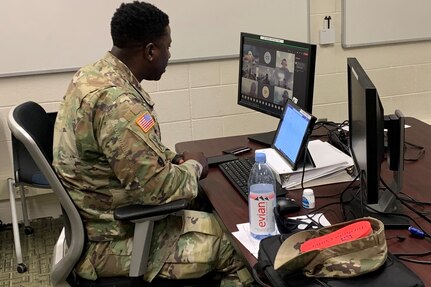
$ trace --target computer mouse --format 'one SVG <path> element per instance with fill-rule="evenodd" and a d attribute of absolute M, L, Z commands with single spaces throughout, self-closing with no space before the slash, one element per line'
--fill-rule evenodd
<path fill-rule="evenodd" d="M 300 206 L 294 199 L 290 198 L 286 198 L 282 197 L 277 199 L 277 208 L 280 215 L 284 215 L 292 213 L 297 212 L 300 210 Z"/>

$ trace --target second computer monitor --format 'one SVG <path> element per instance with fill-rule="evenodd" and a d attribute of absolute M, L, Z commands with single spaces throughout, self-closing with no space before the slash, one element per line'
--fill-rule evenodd
<path fill-rule="evenodd" d="M 385 224 L 385 228 L 397 228 L 406 229 L 410 224 L 404 215 L 393 215 L 402 213 L 402 207 L 397 199 L 396 193 L 401 191 L 402 185 L 404 154 L 404 117 L 400 111 L 395 111 L 394 115 L 384 116 L 383 106 L 376 88 L 359 62 L 356 58 L 347 58 L 349 128 L 349 143 L 352 156 L 359 176 L 360 192 L 354 191 L 346 192 L 346 196 L 343 200 L 347 218 L 354 217 L 372 216 L 380 219 Z M 393 181 L 385 185 L 386 189 L 381 188 L 381 179 L 382 163 L 385 157 L 385 126 L 387 130 L 389 155 L 388 153 L 389 166 L 393 173 Z"/>

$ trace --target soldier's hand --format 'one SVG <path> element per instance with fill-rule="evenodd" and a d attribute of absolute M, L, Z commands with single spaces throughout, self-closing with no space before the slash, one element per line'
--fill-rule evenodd
<path fill-rule="evenodd" d="M 183 156 L 178 154 L 171 160 L 172 163 L 177 164 L 182 164 L 184 161 Z"/>
<path fill-rule="evenodd" d="M 184 152 L 182 156 L 185 162 L 186 161 L 189 159 L 192 159 L 197 161 L 201 164 L 203 168 L 200 179 L 202 179 L 206 177 L 208 173 L 208 164 L 207 159 L 202 152 Z"/>

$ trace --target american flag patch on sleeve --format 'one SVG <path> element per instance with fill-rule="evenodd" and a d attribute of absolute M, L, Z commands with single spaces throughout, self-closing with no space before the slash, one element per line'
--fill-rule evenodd
<path fill-rule="evenodd" d="M 146 112 L 142 115 L 135 121 L 138 126 L 146 133 L 153 127 L 155 123 L 154 120 L 151 115 L 147 112 Z"/>

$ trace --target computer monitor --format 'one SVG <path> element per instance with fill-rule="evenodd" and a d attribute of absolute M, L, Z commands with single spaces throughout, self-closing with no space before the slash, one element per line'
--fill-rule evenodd
<path fill-rule="evenodd" d="M 316 50 L 316 45 L 292 41 L 271 37 L 246 33 L 241 33 L 240 44 L 239 78 L 238 87 L 238 104 L 257 111 L 274 117 L 281 118 L 288 98 L 291 99 L 297 105 L 307 112 L 312 113 L 315 68 Z M 269 146 L 273 143 L 275 131 L 267 133 L 259 134 L 249 137 L 250 139 Z"/>
<path fill-rule="evenodd" d="M 388 190 L 381 189 L 380 183 L 381 179 L 382 164 L 385 158 L 385 142 L 387 142 L 389 166 L 394 174 L 393 180 L 390 184 L 390 189 L 395 193 L 400 191 L 402 187 L 402 178 L 404 158 L 404 117 L 400 111 L 396 111 L 394 115 L 385 116 L 383 107 L 376 88 L 356 58 L 347 58 L 348 93 L 349 135 L 349 143 L 350 149 L 360 181 L 360 194 L 351 194 L 348 205 L 349 215 L 354 217 L 371 216 L 381 219 L 387 228 L 404 228 L 408 226 L 408 221 L 405 217 L 385 215 L 381 213 L 401 213 L 402 210 L 393 193 Z M 387 137 L 385 137 L 385 126 L 387 130 Z"/>

